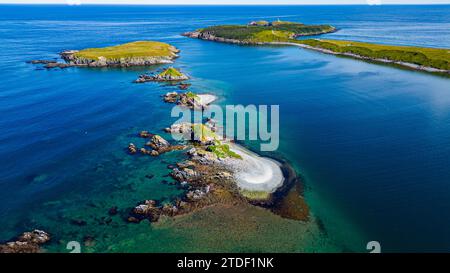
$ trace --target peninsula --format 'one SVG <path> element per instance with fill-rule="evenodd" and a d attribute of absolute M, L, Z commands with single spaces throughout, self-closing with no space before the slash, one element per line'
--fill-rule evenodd
<path fill-rule="evenodd" d="M 306 25 L 298 23 L 277 21 L 270 23 L 266 21 L 259 21 L 257 22 L 252 22 L 247 25 L 237 25 L 213 26 L 181 34 L 188 37 L 219 42 L 246 45 L 282 45 L 295 46 L 318 51 L 323 53 L 344 56 L 374 62 L 392 64 L 406 68 L 428 72 L 450 74 L 450 49 L 406 46 L 385 45 L 352 41 L 321 39 L 306 39 L 298 40 L 297 38 L 301 36 L 309 36 L 329 33 L 337 31 L 335 27 L 327 25 Z"/>

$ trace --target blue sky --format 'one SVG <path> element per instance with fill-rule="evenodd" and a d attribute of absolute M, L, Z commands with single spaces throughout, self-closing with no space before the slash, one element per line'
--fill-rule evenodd
<path fill-rule="evenodd" d="M 450 0 L 0 0 L 0 3 L 9 3 L 32 4 L 42 3 L 51 4 L 232 4 L 256 4 L 254 5 L 263 4 L 289 4 L 293 5 L 312 4 L 450 4 Z"/>

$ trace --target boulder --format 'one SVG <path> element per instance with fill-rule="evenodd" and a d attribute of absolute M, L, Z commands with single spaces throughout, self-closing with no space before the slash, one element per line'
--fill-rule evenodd
<path fill-rule="evenodd" d="M 170 145 L 170 143 L 166 140 L 160 136 L 158 135 L 154 135 L 152 138 L 150 143 L 149 144 L 153 149 L 158 150 L 169 147 Z"/>
<path fill-rule="evenodd" d="M 198 173 L 195 171 L 189 168 L 184 168 L 180 169 L 178 168 L 174 168 L 171 173 L 171 176 L 175 179 L 180 182 L 187 181 L 191 181 L 195 180 L 198 176 Z"/>
<path fill-rule="evenodd" d="M 168 92 L 164 97 L 164 102 L 171 103 L 173 103 L 177 102 L 178 98 L 178 93 L 176 92 Z"/>
<path fill-rule="evenodd" d="M 132 143 L 130 143 L 128 147 L 128 150 L 130 154 L 135 154 L 137 151 L 137 147 Z"/>

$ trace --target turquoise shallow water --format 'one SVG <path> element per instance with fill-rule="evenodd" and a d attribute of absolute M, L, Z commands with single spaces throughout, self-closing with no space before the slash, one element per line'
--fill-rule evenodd
<path fill-rule="evenodd" d="M 1 240 L 6 240 L 27 229 L 41 226 L 63 240 L 77 239 L 92 233 L 108 236 L 119 231 L 126 233 L 119 217 L 102 232 L 104 209 L 116 205 L 125 208 L 147 198 L 168 200 L 180 192 L 172 186 L 160 183 L 168 172 L 166 165 L 177 161 L 178 153 L 155 159 L 127 156 L 124 149 L 130 141 L 140 143 L 134 134 L 140 130 L 158 131 L 171 123 L 170 106 L 162 103 L 160 96 L 171 88 L 153 84 L 136 85 L 131 83 L 144 69 L 94 69 L 38 70 L 26 60 L 56 57 L 61 50 L 110 45 L 136 40 L 152 39 L 171 43 L 182 50 L 176 66 L 192 76 L 193 90 L 215 93 L 221 97 L 219 104 L 279 104 L 281 112 L 281 145 L 275 156 L 287 158 L 303 176 L 307 187 L 306 196 L 314 215 L 321 220 L 327 236 L 344 250 L 363 251 L 368 240 L 378 240 L 385 251 L 447 251 L 450 244 L 449 222 L 450 192 L 450 94 L 449 79 L 426 74 L 326 55 L 291 47 L 244 47 L 193 40 L 179 36 L 182 32 L 213 24 L 244 23 L 252 19 L 278 19 L 337 25 L 340 31 L 326 36 L 332 38 L 398 44 L 438 47 L 450 47 L 450 6 L 369 7 L 365 6 L 323 7 L 216 7 L 0 6 L 0 82 L 0 192 Z M 89 218 L 86 227 L 70 225 L 71 218 Z M 165 249 L 163 238 L 153 249 Z M 152 239 L 161 235 L 156 231 L 148 231 Z M 142 226 L 133 232 L 148 232 Z M 144 177 L 150 173 L 156 176 L 150 180 Z"/>

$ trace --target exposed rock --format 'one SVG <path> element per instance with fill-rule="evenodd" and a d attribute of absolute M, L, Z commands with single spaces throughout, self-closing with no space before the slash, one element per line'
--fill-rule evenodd
<path fill-rule="evenodd" d="M 164 97 L 164 102 L 170 103 L 174 103 L 177 102 L 178 98 L 178 93 L 176 92 L 171 92 L 167 93 Z"/>
<path fill-rule="evenodd" d="M 190 191 L 186 194 L 186 198 L 190 201 L 197 201 L 203 198 L 209 191 L 209 187 L 205 187 L 204 189 L 198 189 L 191 191 Z"/>
<path fill-rule="evenodd" d="M 217 163 L 218 159 L 217 155 L 212 152 L 207 151 L 201 148 L 192 148 L 192 149 L 188 151 L 188 155 L 189 155 L 191 160 L 201 164 L 204 165 L 210 165 L 216 163 Z"/>
<path fill-rule="evenodd" d="M 195 163 L 189 160 L 185 160 L 187 161 L 179 162 L 177 163 L 177 167 L 180 168 L 186 168 L 195 166 Z M 193 149 L 195 149 L 194 147 Z"/>
<path fill-rule="evenodd" d="M 135 154 L 137 151 L 137 147 L 132 143 L 130 143 L 128 147 L 128 150 L 130 154 Z"/>
<path fill-rule="evenodd" d="M 148 150 L 144 148 L 141 148 L 140 151 L 141 154 L 147 155 L 151 155 L 152 151 L 153 150 Z"/>
<path fill-rule="evenodd" d="M 186 90 L 192 85 L 190 84 L 184 83 L 180 83 L 178 87 L 180 87 L 178 88 L 182 90 Z"/>
<path fill-rule="evenodd" d="M 131 216 L 127 218 L 127 221 L 131 223 L 139 223 L 140 221 L 138 218 Z"/>
<path fill-rule="evenodd" d="M 184 168 L 180 169 L 178 168 L 174 168 L 172 171 L 171 175 L 172 177 L 180 182 L 186 181 L 188 182 L 194 180 L 198 177 L 198 173 L 195 171 L 189 168 Z"/>
<path fill-rule="evenodd" d="M 51 238 L 49 234 L 44 231 L 40 230 L 35 230 L 31 232 L 26 232 L 21 235 L 16 241 L 9 242 L 3 245 L 0 245 L 0 253 L 35 253 L 40 252 L 41 248 L 39 247 L 43 244 L 47 243 Z"/>
<path fill-rule="evenodd" d="M 222 171 L 224 172 L 219 172 L 216 176 L 217 178 L 222 179 L 232 179 L 233 177 L 233 175 L 229 172 L 228 172 Z"/>
<path fill-rule="evenodd" d="M 154 222 L 158 220 L 160 216 L 161 212 L 159 208 L 156 206 L 156 202 L 153 200 L 146 200 L 144 203 L 137 206 L 133 209 L 133 213 L 142 219 L 144 218 L 148 219 L 152 222 Z"/>
<path fill-rule="evenodd" d="M 178 213 L 178 209 L 176 205 L 169 204 L 165 204 L 162 208 L 162 213 L 165 215 L 170 216 L 174 216 Z"/>
<path fill-rule="evenodd" d="M 152 147 L 153 149 L 158 151 L 158 150 L 169 147 L 170 145 L 170 143 L 166 140 L 160 136 L 158 135 L 154 135 L 151 140 L 148 146 Z"/>

